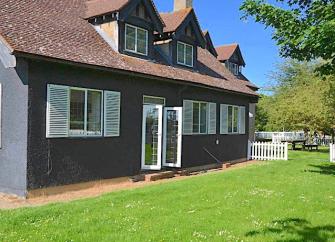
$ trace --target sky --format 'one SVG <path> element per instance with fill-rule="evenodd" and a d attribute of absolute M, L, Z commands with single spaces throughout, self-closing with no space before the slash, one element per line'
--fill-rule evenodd
<path fill-rule="evenodd" d="M 265 87 L 274 82 L 269 78 L 269 74 L 274 70 L 276 63 L 280 63 L 281 59 L 279 56 L 278 48 L 271 36 L 272 33 L 270 29 L 265 29 L 264 25 L 256 23 L 250 18 L 246 21 L 240 19 L 243 13 L 238 9 L 244 0 L 193 0 L 194 7 L 201 26 L 203 30 L 209 30 L 211 36 L 215 46 L 232 43 L 239 43 L 246 65 L 246 66 L 243 70 L 244 75 L 254 83 L 260 87 Z M 173 10 L 173 0 L 154 0 L 156 6 L 160 12 L 169 12 Z"/>

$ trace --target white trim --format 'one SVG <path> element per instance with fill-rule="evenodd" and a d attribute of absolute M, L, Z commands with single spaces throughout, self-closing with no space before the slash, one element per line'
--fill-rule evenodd
<path fill-rule="evenodd" d="M 142 126 L 142 151 L 141 164 L 141 168 L 144 170 L 160 170 L 162 165 L 162 132 L 163 106 L 161 105 L 143 105 Z M 157 145 L 157 164 L 155 165 L 145 165 L 145 149 L 146 129 L 146 118 L 147 110 L 153 107 L 158 109 L 158 129 L 157 134 L 158 138 Z"/>
<path fill-rule="evenodd" d="M 192 103 L 192 132 L 187 134 L 188 135 L 209 135 L 208 131 L 208 127 L 209 123 L 208 124 L 209 110 L 209 102 L 203 101 L 188 100 L 184 100 L 184 101 L 188 101 Z M 194 112 L 193 105 L 194 103 L 198 103 L 199 105 L 199 125 L 198 123 L 199 128 L 199 132 L 193 132 L 193 116 Z M 203 133 L 200 132 L 201 120 L 201 104 L 206 104 L 206 131 Z"/>
<path fill-rule="evenodd" d="M 247 132 L 241 133 L 240 132 L 240 121 L 241 123 L 240 116 L 240 108 L 243 107 L 245 108 L 245 106 L 232 105 L 228 104 L 220 104 L 220 134 L 231 135 L 241 135 L 245 134 Z M 223 116 L 222 115 L 222 105 L 226 105 L 227 109 L 227 133 L 224 133 L 224 131 L 222 129 Z M 234 128 L 235 114 L 235 110 L 237 108 L 237 130 L 235 133 Z M 232 118 L 233 119 L 229 120 L 229 107 L 233 108 L 232 109 Z M 231 123 L 231 127 L 232 129 L 230 133 L 229 129 L 229 123 Z"/>
<path fill-rule="evenodd" d="M 164 97 L 154 96 L 147 95 L 143 95 L 143 104 L 146 105 L 152 105 L 150 104 L 157 105 L 153 103 L 148 103 L 144 102 L 145 97 L 146 98 L 159 99 L 164 101 L 163 106 L 165 106 L 166 100 Z"/>
<path fill-rule="evenodd" d="M 145 56 L 149 55 L 148 54 L 148 44 L 149 46 L 148 39 L 148 30 L 129 24 L 125 24 L 125 33 L 124 50 L 128 52 L 137 54 Z M 138 52 L 137 48 L 138 48 L 137 44 L 138 38 L 138 29 L 145 31 L 146 35 L 146 53 L 144 53 Z M 135 50 L 133 50 L 127 49 L 127 27 L 130 27 L 135 29 Z"/>
<path fill-rule="evenodd" d="M 164 108 L 164 123 L 163 143 L 163 166 L 169 167 L 173 167 L 180 168 L 181 166 L 182 146 L 182 126 L 183 116 L 182 118 L 183 112 L 183 108 L 181 107 L 168 107 Z M 175 164 L 170 163 L 166 163 L 166 145 L 167 123 L 167 111 L 172 111 L 177 111 L 178 115 L 178 138 L 177 159 L 177 163 Z"/>
<path fill-rule="evenodd" d="M 179 41 L 177 43 L 177 64 L 178 64 L 190 67 L 194 67 L 194 48 L 193 46 L 183 42 Z M 186 62 L 186 46 L 188 46 L 192 48 L 192 65 L 187 65 Z M 179 62 L 178 57 L 178 44 L 182 44 L 184 47 L 184 62 Z"/>

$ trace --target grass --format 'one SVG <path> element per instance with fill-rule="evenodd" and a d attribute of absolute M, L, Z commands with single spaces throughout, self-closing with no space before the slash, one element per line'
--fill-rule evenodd
<path fill-rule="evenodd" d="M 154 185 L 143 188 L 112 193 L 97 198 L 57 204 L 34 208 L 27 208 L 8 211 L 0 211 L 0 241 L 163 241 L 320 241 L 335 241 L 335 165 L 328 162 L 328 154 L 324 152 L 308 152 L 296 151 L 289 154 L 290 160 L 265 162 L 245 168 L 219 173 L 214 173 L 179 181 L 175 181 L 160 185 Z"/>

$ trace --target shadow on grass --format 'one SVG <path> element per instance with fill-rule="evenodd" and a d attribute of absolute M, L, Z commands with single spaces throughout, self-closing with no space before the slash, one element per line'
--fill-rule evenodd
<path fill-rule="evenodd" d="M 335 226 L 331 225 L 319 226 L 312 226 L 307 220 L 298 218 L 288 218 L 281 220 L 276 220 L 272 221 L 271 225 L 260 230 L 256 231 L 251 231 L 246 234 L 247 237 L 251 237 L 259 235 L 271 236 L 278 235 L 279 238 L 282 237 L 283 239 L 277 239 L 276 241 L 280 242 L 289 241 L 293 242 L 296 241 L 312 241 L 325 242 L 335 238 Z M 285 236 L 288 239 L 284 239 L 284 235 Z"/>
<path fill-rule="evenodd" d="M 314 168 L 315 169 L 311 169 L 307 170 L 308 172 L 317 173 L 324 175 L 330 175 L 335 176 L 335 164 L 325 164 L 323 165 L 309 165 L 309 166 Z"/>

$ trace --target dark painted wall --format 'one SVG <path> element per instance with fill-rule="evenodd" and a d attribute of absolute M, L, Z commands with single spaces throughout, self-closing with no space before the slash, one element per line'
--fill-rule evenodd
<path fill-rule="evenodd" d="M 100 179 L 119 177 L 138 174 L 141 168 L 142 102 L 143 95 L 160 96 L 166 98 L 166 106 L 182 106 L 183 99 L 189 99 L 240 105 L 245 105 L 248 113 L 249 101 L 247 97 L 206 89 L 178 84 L 121 75 L 114 73 L 44 62 L 31 62 L 29 73 L 29 114 L 28 137 L 28 189 Z M 110 138 L 74 138 L 46 139 L 46 92 L 48 83 L 108 90 L 121 91 L 121 120 L 120 137 Z M 214 159 L 203 150 L 204 146 L 221 161 L 245 158 L 247 150 L 248 128 L 246 128 L 246 135 L 209 135 L 183 136 L 183 146 L 182 161 L 183 167 L 187 167 L 215 163 Z M 217 133 L 219 133 L 219 106 L 217 106 Z M 221 142 L 216 146 L 216 138 Z M 246 119 L 246 127 L 248 127 L 248 119 Z"/>

